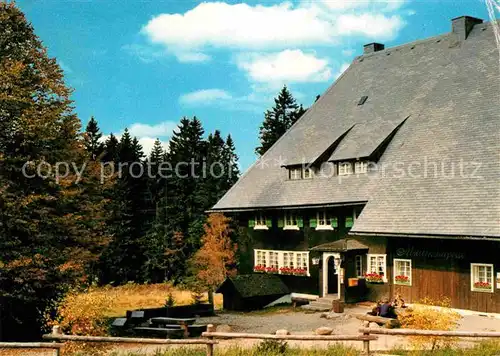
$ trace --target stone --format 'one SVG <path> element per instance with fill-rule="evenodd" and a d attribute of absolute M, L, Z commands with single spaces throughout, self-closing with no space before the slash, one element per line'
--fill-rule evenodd
<path fill-rule="evenodd" d="M 281 336 L 290 335 L 290 332 L 288 330 L 284 329 L 281 329 L 277 330 L 275 334 Z"/>
<path fill-rule="evenodd" d="M 374 328 L 379 329 L 383 327 L 381 326 L 375 322 L 370 322 L 369 326 L 370 328 Z"/>
<path fill-rule="evenodd" d="M 331 335 L 333 333 L 333 329 L 329 327 L 320 327 L 316 329 L 315 332 L 316 335 Z"/>
<path fill-rule="evenodd" d="M 231 332 L 232 330 L 231 326 L 226 324 L 216 325 L 216 331 L 219 332 Z"/>

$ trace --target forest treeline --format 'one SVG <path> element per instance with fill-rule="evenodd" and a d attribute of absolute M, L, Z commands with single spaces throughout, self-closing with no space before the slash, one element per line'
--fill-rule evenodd
<path fill-rule="evenodd" d="M 197 117 L 181 119 L 166 148 L 157 139 L 151 152 L 144 152 L 138 140 L 126 130 L 120 135 L 104 136 L 95 117 L 84 127 L 74 112 L 70 89 L 64 81 L 63 72 L 55 59 L 48 56 L 46 49 L 23 14 L 15 4 L 0 0 L 0 339 L 33 339 L 43 331 L 44 314 L 56 310 L 57 301 L 72 287 L 91 284 L 122 284 L 132 281 L 142 283 L 169 281 L 178 282 L 190 274 L 188 261 L 201 247 L 207 217 L 206 213 L 238 179 L 240 173 L 234 143 L 230 135 L 223 138 L 218 130 L 207 135 Z M 266 112 L 260 131 L 260 146 L 255 150 L 262 155 L 305 111 L 284 86 L 276 99 L 274 107 Z M 68 163 L 68 167 L 86 167 L 82 174 L 72 169 L 63 172 L 53 169 L 62 162 Z M 165 163 L 177 169 L 166 178 L 158 171 Z"/>

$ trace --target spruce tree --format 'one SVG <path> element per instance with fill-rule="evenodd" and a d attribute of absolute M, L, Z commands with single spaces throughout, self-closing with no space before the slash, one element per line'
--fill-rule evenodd
<path fill-rule="evenodd" d="M 31 338 L 41 331 L 41 321 L 38 317 L 70 288 L 86 278 L 88 267 L 94 262 L 109 239 L 105 225 L 107 218 L 105 193 L 106 185 L 100 185 L 97 164 L 87 162 L 89 158 L 80 134 L 80 122 L 72 110 L 71 91 L 64 83 L 63 74 L 55 59 L 48 57 L 47 52 L 20 10 L 14 4 L 1 1 L 0 6 L 0 219 L 0 290 L 1 338 Z M 58 161 L 81 166 L 88 164 L 81 177 L 63 168 L 58 176 L 53 168 Z M 37 174 L 37 167 L 44 167 L 41 171 L 44 177 Z"/>
<path fill-rule="evenodd" d="M 111 133 L 107 139 L 104 144 L 104 154 L 102 160 L 104 162 L 113 162 L 118 163 L 119 142 L 117 138 Z"/>
<path fill-rule="evenodd" d="M 295 99 L 285 85 L 274 100 L 275 104 L 273 108 L 266 111 L 264 121 L 260 128 L 259 138 L 260 140 L 260 146 L 255 149 L 256 153 L 261 156 L 296 122 L 306 110 L 302 106 L 297 104 Z"/>
<path fill-rule="evenodd" d="M 84 137 L 85 147 L 91 156 L 92 160 L 97 160 L 102 153 L 104 149 L 104 145 L 101 141 L 102 135 L 98 126 L 98 124 L 94 117 L 92 117 L 86 127 L 86 132 L 85 130 Z"/>

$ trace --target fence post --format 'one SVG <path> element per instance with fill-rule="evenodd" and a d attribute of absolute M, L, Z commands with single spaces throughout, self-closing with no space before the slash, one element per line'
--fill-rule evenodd
<path fill-rule="evenodd" d="M 213 356 L 214 354 L 214 344 L 210 343 L 211 344 L 207 344 L 207 356 Z M 216 327 L 212 324 L 208 324 L 207 327 L 207 332 L 214 332 L 216 331 Z M 213 337 L 208 337 L 208 340 L 213 340 Z"/>
<path fill-rule="evenodd" d="M 56 325 L 54 325 L 52 329 L 52 334 L 55 335 L 59 335 L 61 334 L 60 330 L 60 326 Z M 54 350 L 54 356 L 60 356 L 60 349 L 58 348 Z M 54 341 L 55 344 L 58 341 Z"/>
<path fill-rule="evenodd" d="M 370 355 L 370 340 L 363 340 L 363 353 L 366 355 Z M 364 336 L 368 336 L 370 335 L 369 331 L 367 331 L 363 333 Z"/>

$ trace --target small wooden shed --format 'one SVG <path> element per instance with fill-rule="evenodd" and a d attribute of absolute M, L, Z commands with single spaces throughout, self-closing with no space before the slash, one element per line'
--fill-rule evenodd
<path fill-rule="evenodd" d="M 226 310 L 255 310 L 263 308 L 266 305 L 285 295 L 290 293 L 288 288 L 277 275 L 255 273 L 253 274 L 238 275 L 234 277 L 228 277 L 218 288 L 215 292 L 223 294 L 223 308 Z"/>

